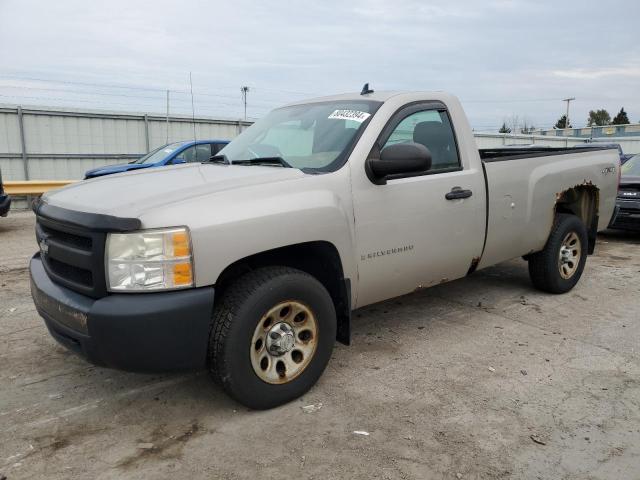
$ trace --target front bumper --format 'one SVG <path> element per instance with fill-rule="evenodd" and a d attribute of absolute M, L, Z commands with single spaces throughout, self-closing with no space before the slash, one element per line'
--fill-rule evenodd
<path fill-rule="evenodd" d="M 630 200 L 618 200 L 616 207 L 616 211 L 617 213 L 609 225 L 609 228 L 636 231 L 640 231 L 640 200 L 628 201 Z"/>
<path fill-rule="evenodd" d="M 7 195 L 0 195 L 0 216 L 3 217 L 7 216 L 8 213 L 10 208 L 11 202 L 11 198 Z"/>
<path fill-rule="evenodd" d="M 172 292 L 129 294 L 114 294 L 98 299 L 90 298 L 53 282 L 45 272 L 40 255 L 36 254 L 30 261 L 31 292 L 35 305 L 51 334 L 59 343 L 94 364 L 131 371 L 165 371 L 197 369 L 205 366 L 214 296 L 213 286 Z"/>

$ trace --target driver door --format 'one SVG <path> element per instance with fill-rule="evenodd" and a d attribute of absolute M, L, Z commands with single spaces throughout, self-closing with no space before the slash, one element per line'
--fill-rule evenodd
<path fill-rule="evenodd" d="M 394 176 L 383 185 L 374 184 L 362 172 L 354 173 L 354 204 L 359 280 L 357 307 L 465 276 L 469 270 L 475 257 L 480 257 L 484 241 L 485 221 L 485 189 L 483 172 L 470 167 L 468 160 L 461 158 L 449 115 L 443 103 L 428 103 L 408 106 L 396 112 L 382 132 L 370 155 L 374 155 L 390 145 L 403 142 L 414 142 L 423 144 L 431 151 L 433 165 L 427 172 Z M 449 193 L 456 187 L 471 193 L 465 198 L 453 198 Z"/>

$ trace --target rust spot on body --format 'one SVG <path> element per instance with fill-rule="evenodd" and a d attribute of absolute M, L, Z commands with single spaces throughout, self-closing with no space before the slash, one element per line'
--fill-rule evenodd
<path fill-rule="evenodd" d="M 481 259 L 480 255 L 479 256 L 473 257 L 469 268 L 467 274 L 468 275 L 469 275 L 475 271 Z"/>

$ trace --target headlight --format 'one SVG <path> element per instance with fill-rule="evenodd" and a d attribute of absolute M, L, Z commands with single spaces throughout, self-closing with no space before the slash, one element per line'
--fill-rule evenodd
<path fill-rule="evenodd" d="M 152 230 L 130 233 L 110 233 L 107 238 L 106 261 L 108 287 L 110 291 L 137 291 L 166 290 L 192 287 L 194 283 L 190 235 L 187 228 L 170 228 L 172 229 Z"/>

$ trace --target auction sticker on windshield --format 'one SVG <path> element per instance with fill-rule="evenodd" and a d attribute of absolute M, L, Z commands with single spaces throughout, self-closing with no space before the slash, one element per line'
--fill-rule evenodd
<path fill-rule="evenodd" d="M 364 112 L 353 110 L 336 110 L 329 115 L 328 119 L 333 119 L 352 120 L 360 123 L 364 122 L 368 118 L 369 118 L 371 114 Z"/>

